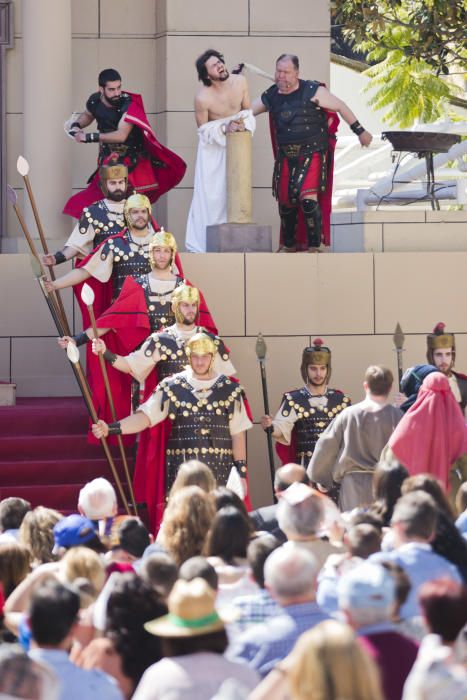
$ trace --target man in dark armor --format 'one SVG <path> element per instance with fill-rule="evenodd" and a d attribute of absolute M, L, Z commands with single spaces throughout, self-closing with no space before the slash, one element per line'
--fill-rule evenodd
<path fill-rule="evenodd" d="M 163 380 L 148 400 L 140 406 L 137 412 L 115 423 L 109 425 L 101 420 L 91 428 L 96 438 L 116 434 L 124 435 L 138 433 L 169 418 L 171 430 L 167 440 L 165 454 L 165 491 L 169 490 L 175 478 L 180 464 L 189 459 L 200 459 L 210 467 L 219 483 L 227 483 L 232 467 L 236 468 L 246 488 L 246 445 L 245 432 L 253 426 L 245 405 L 244 390 L 237 382 L 214 370 L 213 364 L 218 349 L 211 335 L 202 332 L 194 335 L 185 345 L 190 364 L 184 371 Z"/>
<path fill-rule="evenodd" d="M 172 311 L 175 316 L 175 323 L 150 335 L 139 349 L 124 357 L 108 351 L 103 340 L 93 340 L 93 353 L 103 353 L 104 357 L 121 376 L 130 375 L 139 383 L 144 383 L 144 399 L 149 398 L 158 382 L 184 370 L 189 361 L 186 352 L 186 344 L 194 335 L 202 332 L 210 336 L 217 349 L 213 363 L 213 372 L 227 376 L 235 375 L 235 370 L 229 358 L 230 352 L 221 339 L 197 324 L 199 315 L 200 293 L 198 288 L 181 283 L 172 294 Z M 141 435 L 134 475 L 134 490 L 136 499 L 147 504 L 149 516 L 154 527 L 157 503 L 164 497 L 164 492 L 158 496 L 157 488 L 156 471 L 150 466 L 155 459 L 147 452 L 151 449 L 151 443 L 158 444 L 166 438 L 162 425 L 158 424 Z"/>
<path fill-rule="evenodd" d="M 275 163 L 273 178 L 273 195 L 278 199 L 281 222 L 281 240 L 284 252 L 295 252 L 298 248 L 318 252 L 322 242 L 329 246 L 330 199 L 332 192 L 332 183 L 329 179 L 329 172 L 338 121 L 337 111 L 358 137 L 362 146 L 369 146 L 372 136 L 363 128 L 347 105 L 332 94 L 319 82 L 299 79 L 299 57 L 289 54 L 282 54 L 276 62 L 275 83 L 253 103 L 254 115 L 264 112 L 270 113 Z M 325 238 L 323 242 L 323 213 L 326 213 Z M 324 196 L 324 203 L 320 201 L 320 194 Z"/>
<path fill-rule="evenodd" d="M 274 418 L 267 415 L 262 417 L 261 422 L 263 429 L 273 428 L 273 437 L 278 442 L 277 450 L 283 464 L 291 462 L 307 466 L 314 450 L 317 440 L 336 415 L 351 404 L 350 398 L 339 390 L 329 388 L 331 372 L 331 351 L 318 337 L 310 347 L 304 348 L 300 370 L 305 386 L 285 393 L 278 411 Z"/>
<path fill-rule="evenodd" d="M 453 333 L 445 333 L 445 323 L 439 322 L 431 333 L 427 335 L 427 361 L 448 378 L 451 390 L 464 415 L 466 415 L 467 399 L 467 375 L 453 371 L 456 355 L 455 337 Z"/>
<path fill-rule="evenodd" d="M 114 69 L 105 69 L 98 75 L 99 91 L 91 95 L 86 103 L 85 111 L 78 115 L 74 115 L 65 126 L 70 136 L 80 143 L 99 143 L 98 166 L 113 152 L 117 152 L 129 170 L 129 183 L 135 191 L 147 195 L 151 202 L 155 202 L 160 196 L 179 183 L 185 173 L 186 165 L 181 158 L 158 142 L 146 116 L 141 95 L 122 91 L 120 74 Z M 97 172 L 91 175 L 88 188 L 71 197 L 65 205 L 64 213 L 78 218 L 83 208 L 99 199 L 98 176 Z M 98 131 L 86 133 L 82 130 L 95 121 Z"/>
<path fill-rule="evenodd" d="M 99 177 L 100 187 L 104 197 L 88 207 L 84 208 L 80 218 L 62 249 L 54 254 L 42 255 L 42 263 L 48 266 L 54 266 L 75 258 L 84 259 L 109 236 L 119 233 L 125 228 L 124 208 L 128 182 L 128 168 L 118 160 L 118 154 L 112 153 L 104 162 L 99 169 Z"/>

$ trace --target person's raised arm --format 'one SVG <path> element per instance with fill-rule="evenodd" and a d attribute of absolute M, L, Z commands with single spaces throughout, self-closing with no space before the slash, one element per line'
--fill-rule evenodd
<path fill-rule="evenodd" d="M 108 424 L 101 420 L 97 423 L 92 425 L 92 432 L 95 438 L 100 439 L 109 435 L 116 434 L 128 435 L 141 432 L 150 426 L 150 419 L 143 411 L 137 411 L 137 412 L 113 424 Z"/>
<path fill-rule="evenodd" d="M 355 115 L 345 102 L 334 95 L 324 86 L 320 86 L 316 92 L 314 100 L 321 107 L 331 111 L 338 112 L 343 119 L 351 128 L 358 137 L 362 146 L 368 146 L 372 140 L 372 135 L 361 126 Z"/>
<path fill-rule="evenodd" d="M 44 284 L 48 292 L 74 286 L 88 279 L 91 275 L 85 268 L 75 268 L 65 275 L 59 278 L 54 281 L 50 280 L 45 280 Z"/>
<path fill-rule="evenodd" d="M 259 114 L 264 113 L 268 111 L 266 107 L 262 101 L 260 97 L 254 99 L 251 104 L 251 107 L 255 116 Z"/>
<path fill-rule="evenodd" d="M 127 374 L 131 374 L 131 368 L 125 357 L 115 354 L 108 350 L 103 340 L 92 339 L 92 352 L 96 355 L 102 353 L 107 362 L 108 362 L 116 369 Z M 98 336 L 101 329 L 98 328 Z M 106 331 L 109 329 L 103 329 Z"/>

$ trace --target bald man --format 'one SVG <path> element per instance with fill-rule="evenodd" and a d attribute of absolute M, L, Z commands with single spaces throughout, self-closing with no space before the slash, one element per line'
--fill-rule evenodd
<path fill-rule="evenodd" d="M 287 538 L 278 525 L 277 516 L 277 503 L 260 508 L 250 513 L 250 517 L 256 530 L 269 532 L 282 542 L 285 542 Z M 304 467 L 294 463 L 288 463 L 275 471 L 274 490 L 276 496 L 288 488 L 292 483 L 297 482 L 308 484 L 309 480 Z"/>

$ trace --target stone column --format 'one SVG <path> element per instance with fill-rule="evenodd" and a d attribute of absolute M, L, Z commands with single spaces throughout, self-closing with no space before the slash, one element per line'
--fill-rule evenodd
<path fill-rule="evenodd" d="M 226 137 L 227 145 L 227 156 L 226 160 L 227 170 L 227 222 L 232 223 L 252 223 L 252 136 L 250 131 L 228 133 Z"/>
<path fill-rule="evenodd" d="M 64 203 L 71 194 L 71 142 L 64 133 L 63 124 L 71 112 L 72 73 L 71 66 L 71 0 L 22 0 L 23 87 L 23 154 L 30 164 L 29 176 L 44 229 L 47 238 L 62 238 L 69 234 L 72 221 L 61 213 Z M 38 236 L 30 206 L 25 197 L 24 210 L 27 222 L 33 236 Z"/>

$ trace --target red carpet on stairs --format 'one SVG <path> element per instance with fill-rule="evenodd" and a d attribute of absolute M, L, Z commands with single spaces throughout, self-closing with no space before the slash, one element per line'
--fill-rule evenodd
<path fill-rule="evenodd" d="M 29 500 L 33 506 L 42 505 L 65 512 L 76 512 L 79 491 L 86 482 L 99 476 L 103 476 L 113 483 L 112 473 L 101 446 L 87 444 L 88 414 L 81 398 L 42 398 L 19 398 L 15 407 L 0 407 L 0 500 L 10 496 L 18 496 Z M 111 447 L 115 463 L 126 493 L 128 493 L 123 467 L 116 447 Z M 132 449 L 127 448 L 126 455 L 131 471 L 134 462 Z"/>

